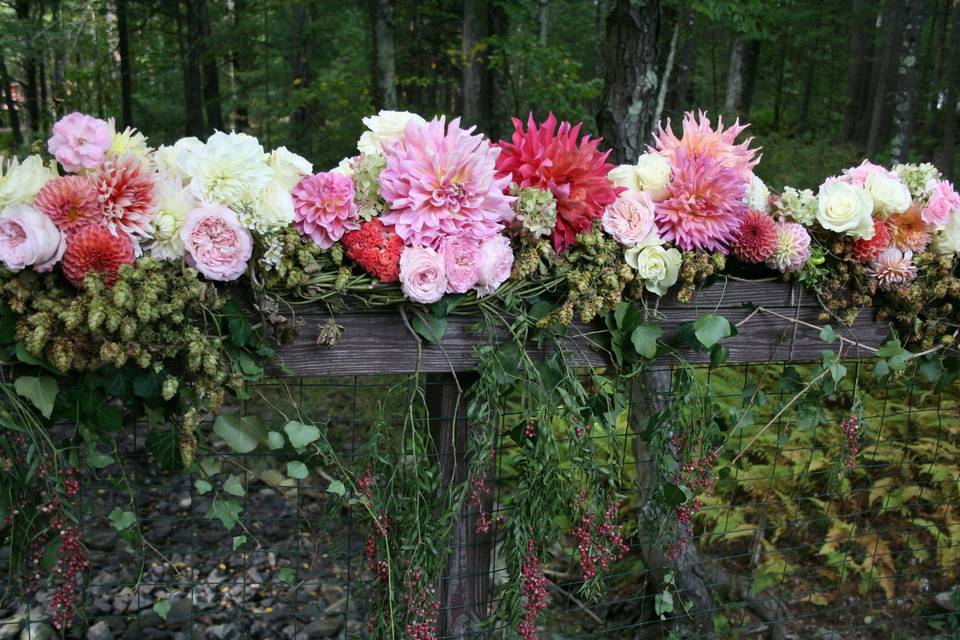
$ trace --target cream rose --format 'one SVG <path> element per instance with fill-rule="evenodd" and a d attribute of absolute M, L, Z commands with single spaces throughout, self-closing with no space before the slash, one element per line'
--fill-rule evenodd
<path fill-rule="evenodd" d="M 429 304 L 440 300 L 446 291 L 447 287 L 447 280 L 443 256 L 433 249 L 428 247 L 405 247 L 400 258 L 400 279 L 403 293 L 412 301 L 424 304 Z"/>
<path fill-rule="evenodd" d="M 285 189 L 289 191 L 305 176 L 313 174 L 313 164 L 301 156 L 289 151 L 285 146 L 281 146 L 271 152 L 268 157 L 268 164 L 274 171 L 273 180 L 279 183 Z"/>
<path fill-rule="evenodd" d="M 874 172 L 867 175 L 865 187 L 872 199 L 874 207 L 874 212 L 883 217 L 905 211 L 911 204 L 912 199 L 908 188 L 898 179 L 878 172 Z"/>
<path fill-rule="evenodd" d="M 671 169 L 668 160 L 659 154 L 652 153 L 641 155 L 635 165 L 620 165 L 609 172 L 608 179 L 616 185 L 627 188 L 632 191 L 643 191 L 655 202 L 663 201 L 668 195 L 668 187 L 671 176 Z"/>
<path fill-rule="evenodd" d="M 640 243 L 628 249 L 625 254 L 625 259 L 628 265 L 637 271 L 638 277 L 643 283 L 647 290 L 660 296 L 665 295 L 669 288 L 677 282 L 681 261 L 681 253 L 675 248 L 665 249 L 660 240 L 649 240 L 645 243 Z"/>
<path fill-rule="evenodd" d="M 277 180 L 273 180 L 261 191 L 253 208 L 252 226 L 255 230 L 265 233 L 277 230 L 293 223 L 295 215 L 294 204 L 290 189 Z"/>
<path fill-rule="evenodd" d="M 10 270 L 16 272 L 31 266 L 38 272 L 48 272 L 62 257 L 66 248 L 66 238 L 49 217 L 32 206 L 25 204 L 12 204 L 0 211 L 0 261 Z"/>
<path fill-rule="evenodd" d="M 955 211 L 950 215 L 944 228 L 935 236 L 931 245 L 934 251 L 940 254 L 945 255 L 952 253 L 960 254 L 960 212 Z"/>
<path fill-rule="evenodd" d="M 396 111 L 382 110 L 376 115 L 363 118 L 363 123 L 369 130 L 363 133 L 358 143 L 358 150 L 362 153 L 370 155 L 377 155 L 382 152 L 384 144 L 401 138 L 408 124 L 412 121 L 420 125 L 426 125 L 426 121 L 419 115 L 404 111 Z"/>
<path fill-rule="evenodd" d="M 823 183 L 819 190 L 817 220 L 823 228 L 866 240 L 872 238 L 874 231 L 872 216 L 873 201 L 870 195 L 864 188 L 834 180 Z"/>

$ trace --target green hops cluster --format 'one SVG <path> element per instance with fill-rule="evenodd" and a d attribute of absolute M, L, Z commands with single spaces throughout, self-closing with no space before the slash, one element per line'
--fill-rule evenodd
<path fill-rule="evenodd" d="M 542 237 L 550 235 L 556 223 L 557 215 L 557 202 L 550 190 L 535 188 L 522 188 L 512 185 L 511 194 L 517 197 L 512 206 L 518 222 L 520 222 L 524 230 L 534 237 Z"/>
<path fill-rule="evenodd" d="M 309 238 L 303 238 L 295 228 L 287 227 L 278 233 L 274 239 L 279 249 L 280 256 L 275 267 L 262 273 L 264 287 L 268 290 L 284 290 L 296 292 L 305 287 L 314 275 L 333 268 L 333 260 L 338 256 L 332 251 L 325 255 L 323 250 Z"/>
<path fill-rule="evenodd" d="M 682 253 L 682 259 L 678 277 L 678 283 L 680 287 L 677 294 L 679 301 L 685 303 L 690 301 L 697 288 L 712 276 L 723 271 L 726 265 L 726 256 L 718 253 L 710 253 L 703 251 L 689 251 Z"/>

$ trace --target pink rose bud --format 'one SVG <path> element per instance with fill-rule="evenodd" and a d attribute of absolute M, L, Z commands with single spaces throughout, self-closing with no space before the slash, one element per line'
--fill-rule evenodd
<path fill-rule="evenodd" d="M 430 304 L 441 299 L 447 288 L 447 280 L 443 258 L 437 251 L 428 247 L 405 247 L 400 258 L 400 279 L 403 293 L 412 301 L 424 304 Z"/>

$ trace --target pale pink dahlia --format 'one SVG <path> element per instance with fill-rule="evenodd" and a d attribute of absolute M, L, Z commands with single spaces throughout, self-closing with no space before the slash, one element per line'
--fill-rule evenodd
<path fill-rule="evenodd" d="M 137 241 L 152 237 L 152 222 L 155 211 L 154 195 L 155 191 L 155 174 L 141 163 L 137 157 L 128 155 L 118 158 L 108 158 L 98 170 L 94 177 L 103 218 L 101 223 L 113 233 L 124 232 Z"/>
<path fill-rule="evenodd" d="M 733 246 L 734 255 L 742 262 L 754 264 L 763 262 L 773 254 L 777 247 L 778 241 L 778 235 L 777 225 L 771 217 L 760 211 L 749 211 L 743 216 L 737 239 Z"/>
<path fill-rule="evenodd" d="M 99 223 L 101 217 L 97 187 L 87 176 L 61 176 L 48 181 L 36 195 L 35 206 L 49 217 L 61 231 L 70 234 L 87 225 Z"/>
<path fill-rule="evenodd" d="M 409 245 L 437 246 L 443 236 L 466 236 L 481 240 L 496 235 L 513 216 L 510 204 L 513 199 L 504 193 L 510 182 L 509 176 L 496 178 L 495 164 L 500 151 L 479 135 L 471 135 L 473 129 L 461 129 L 458 117 L 446 125 L 445 118 L 441 117 L 423 125 L 411 120 L 407 125 L 402 138 L 384 149 L 386 165 L 379 178 L 380 191 L 389 208 L 382 217 L 384 224 L 394 225 L 396 233 Z"/>
<path fill-rule="evenodd" d="M 753 138 L 749 138 L 740 144 L 734 144 L 736 137 L 750 125 L 740 125 L 738 120 L 725 130 L 720 117 L 715 131 L 712 127 L 710 120 L 702 110 L 696 117 L 691 111 L 685 114 L 682 124 L 683 132 L 679 139 L 673 132 L 668 118 L 666 129 L 658 125 L 658 131 L 655 137 L 656 147 L 648 147 L 649 152 L 658 152 L 665 156 L 676 166 L 681 152 L 688 157 L 693 156 L 708 156 L 726 167 L 732 169 L 747 182 L 752 182 L 752 169 L 760 160 L 755 149 L 748 148 Z"/>
<path fill-rule="evenodd" d="M 898 288 L 912 281 L 917 276 L 917 270 L 912 261 L 913 251 L 902 251 L 892 246 L 882 253 L 870 267 L 870 273 L 876 278 L 881 289 L 890 290 Z"/>
<path fill-rule="evenodd" d="M 689 153 L 685 148 L 678 148 L 675 155 L 673 178 L 668 187 L 669 194 L 666 199 L 656 204 L 657 223 L 662 239 L 673 242 L 684 250 L 701 249 L 724 252 L 736 236 L 741 222 L 741 216 L 748 210 L 744 200 L 747 184 L 737 172 L 713 156 Z"/>
<path fill-rule="evenodd" d="M 770 268 L 783 272 L 794 272 L 802 268 L 811 255 L 810 246 L 811 239 L 809 234 L 803 226 L 797 223 L 785 222 L 778 222 L 777 227 L 777 245 L 772 254 L 767 258 L 766 263 Z"/>
<path fill-rule="evenodd" d="M 309 236 L 323 249 L 329 248 L 347 232 L 359 229 L 358 212 L 354 199 L 354 187 L 352 179 L 339 173 L 327 172 L 305 177 L 298 182 L 292 191 L 295 212 L 294 224 L 301 233 Z"/>

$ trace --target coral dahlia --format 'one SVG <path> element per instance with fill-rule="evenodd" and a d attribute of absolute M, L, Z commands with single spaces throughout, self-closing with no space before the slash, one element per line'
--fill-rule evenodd
<path fill-rule="evenodd" d="M 677 149 L 674 159 L 674 176 L 668 188 L 670 196 L 656 204 L 657 221 L 661 237 L 676 244 L 684 250 L 699 249 L 726 252 L 727 246 L 735 237 L 739 229 L 741 218 L 746 209 L 744 201 L 747 184 L 735 170 L 725 165 L 717 158 L 708 155 L 692 154 L 682 147 Z"/>
<path fill-rule="evenodd" d="M 437 246 L 443 236 L 467 236 L 480 241 L 499 233 L 504 223 L 513 219 L 512 198 L 504 194 L 510 182 L 509 177 L 497 178 L 495 165 L 499 151 L 480 135 L 472 135 L 473 129 L 461 129 L 459 118 L 454 119 L 447 125 L 441 116 L 422 126 L 413 120 L 407 123 L 403 136 L 384 149 L 385 167 L 379 177 L 380 191 L 389 208 L 382 217 L 384 224 L 394 225 L 396 233 L 409 245 Z"/>
<path fill-rule="evenodd" d="M 749 149 L 752 137 L 739 144 L 734 144 L 735 138 L 749 126 L 739 124 L 739 119 L 731 126 L 724 129 L 721 116 L 718 120 L 716 131 L 712 128 L 710 120 L 702 110 L 696 117 L 692 112 L 686 112 L 682 124 L 683 133 L 679 139 L 673 132 L 668 118 L 666 129 L 658 125 L 658 131 L 655 136 L 656 148 L 649 147 L 649 152 L 658 152 L 666 157 L 676 166 L 681 153 L 687 156 L 709 156 L 722 165 L 732 169 L 748 183 L 753 179 L 752 169 L 760 160 L 755 149 Z"/>
<path fill-rule="evenodd" d="M 931 240 L 931 231 L 923 220 L 921 210 L 918 205 L 913 205 L 905 211 L 891 215 L 885 221 L 890 233 L 891 245 L 903 251 L 921 252 Z"/>
<path fill-rule="evenodd" d="M 733 246 L 734 255 L 742 262 L 754 264 L 762 262 L 772 255 L 777 246 L 778 234 L 776 224 L 771 217 L 760 211 L 753 210 L 746 213 L 742 218 L 738 237 Z"/>
<path fill-rule="evenodd" d="M 134 243 L 128 235 L 121 232 L 114 234 L 104 227 L 97 225 L 91 225 L 83 228 L 70 237 L 67 248 L 61 263 L 64 274 L 70 282 L 79 287 L 88 273 L 95 273 L 101 276 L 106 286 L 111 286 L 117 281 L 120 265 L 134 263 Z"/>
<path fill-rule="evenodd" d="M 363 269 L 383 283 L 398 282 L 400 270 L 399 266 L 400 256 L 404 246 L 403 241 L 391 228 L 385 226 L 380 219 L 375 218 L 369 221 L 361 223 L 358 230 L 348 232 L 343 236 L 342 241 L 347 257 L 360 265 Z"/>
<path fill-rule="evenodd" d="M 890 290 L 895 289 L 912 281 L 917 276 L 917 270 L 912 261 L 913 251 L 902 251 L 895 247 L 890 247 L 881 254 L 871 266 L 870 273 L 877 279 L 879 287 L 884 290 Z"/>
<path fill-rule="evenodd" d="M 891 241 L 891 235 L 886 225 L 883 221 L 874 219 L 874 235 L 870 240 L 858 239 L 854 241 L 851 247 L 851 256 L 858 262 L 862 264 L 866 264 L 877 259 L 877 257 L 887 249 Z"/>
<path fill-rule="evenodd" d="M 98 190 L 100 206 L 103 217 L 103 224 L 113 233 L 125 232 L 136 240 L 149 239 L 152 234 L 152 220 L 154 213 L 154 197 L 155 187 L 154 174 L 136 156 L 128 155 L 117 158 L 108 158 L 99 169 L 94 178 Z"/>
<path fill-rule="evenodd" d="M 557 118 L 551 113 L 543 124 L 538 126 L 531 113 L 525 130 L 520 119 L 513 118 L 515 128 L 511 142 L 501 140 L 499 146 L 502 150 L 496 164 L 499 175 L 523 188 L 538 188 L 551 190 L 557 202 L 557 221 L 552 234 L 553 247 L 560 253 L 573 243 L 578 233 L 588 230 L 595 219 L 600 218 L 606 207 L 612 204 L 625 188 L 614 186 L 606 176 L 615 166 L 606 162 L 609 152 L 599 152 L 599 140 L 585 136 L 578 142 L 581 125 L 572 126 L 566 121 L 557 126 Z"/>
<path fill-rule="evenodd" d="M 41 188 L 36 197 L 35 206 L 48 216 L 61 231 L 70 234 L 85 226 L 99 222 L 101 218 L 97 187 L 87 176 L 64 176 L 52 179 Z"/>

